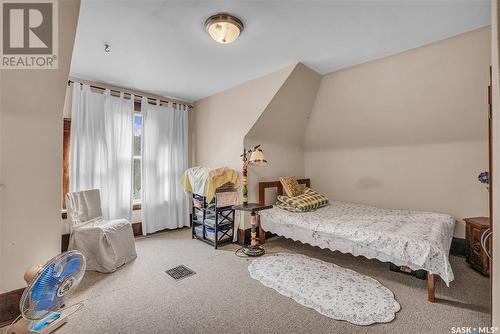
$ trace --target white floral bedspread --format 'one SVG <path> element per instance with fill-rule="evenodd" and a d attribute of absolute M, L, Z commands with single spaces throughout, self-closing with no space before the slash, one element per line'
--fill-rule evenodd
<path fill-rule="evenodd" d="M 449 215 L 443 214 L 416 211 L 383 209 L 365 205 L 338 201 L 331 201 L 330 205 L 311 212 L 303 213 L 289 212 L 276 207 L 261 212 L 261 223 L 264 230 L 311 245 L 352 254 L 356 256 L 362 255 L 368 258 L 375 258 L 384 262 L 391 262 L 399 266 L 405 265 L 414 270 L 423 269 L 440 276 L 448 286 L 454 277 L 449 261 L 449 252 L 455 224 L 455 219 Z"/>

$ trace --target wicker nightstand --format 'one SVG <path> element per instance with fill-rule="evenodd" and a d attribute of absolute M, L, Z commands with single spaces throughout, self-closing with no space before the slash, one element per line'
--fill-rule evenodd
<path fill-rule="evenodd" d="M 488 276 L 490 271 L 489 264 L 489 260 L 483 249 L 481 245 L 481 238 L 483 234 L 489 227 L 489 218 L 485 217 L 476 217 L 472 218 L 465 218 L 466 226 L 466 262 L 474 269 L 478 271 L 484 275 Z"/>

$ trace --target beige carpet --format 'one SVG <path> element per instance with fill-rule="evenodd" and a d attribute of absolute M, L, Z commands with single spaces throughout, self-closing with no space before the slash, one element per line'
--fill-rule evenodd
<path fill-rule="evenodd" d="M 295 252 L 322 259 L 352 269 L 376 279 L 393 291 L 402 308 L 393 322 L 362 327 L 345 322 L 333 320 L 303 306 L 250 278 L 247 269 L 249 259 L 235 257 L 234 252 L 238 245 L 228 245 L 218 251 L 190 237 L 190 230 L 184 229 L 165 233 L 137 240 L 138 259 L 112 274 L 103 274 L 87 272 L 80 286 L 68 304 L 81 301 L 85 304 L 84 308 L 72 316 L 59 333 L 293 333 L 451 333 L 451 326 L 489 326 L 489 280 L 466 266 L 464 258 L 452 257 L 451 261 L 456 278 L 449 289 L 441 281 L 437 283 L 437 303 L 431 304 L 426 301 L 426 282 L 406 275 L 388 271 L 388 264 L 319 249 L 281 238 L 269 239 L 265 246 L 268 253 L 285 252 Z M 177 282 L 165 274 L 164 270 L 183 264 L 194 270 L 198 274 Z"/>

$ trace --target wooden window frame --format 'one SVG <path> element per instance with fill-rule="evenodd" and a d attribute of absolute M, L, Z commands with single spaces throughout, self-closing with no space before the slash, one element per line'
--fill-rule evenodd
<path fill-rule="evenodd" d="M 62 218 L 67 219 L 66 205 L 65 200 L 66 195 L 69 191 L 70 180 L 69 177 L 69 161 L 71 129 L 71 118 L 63 118 L 63 150 L 62 173 Z M 141 103 L 136 101 L 134 103 L 134 112 L 141 112 Z M 133 210 L 141 210 L 141 203 L 135 203 L 132 207 Z"/>
<path fill-rule="evenodd" d="M 63 121 L 63 168 L 62 191 L 62 210 L 66 209 L 66 205 L 65 200 L 66 195 L 69 191 L 69 160 L 70 144 L 71 122 L 71 118 L 64 118 Z"/>

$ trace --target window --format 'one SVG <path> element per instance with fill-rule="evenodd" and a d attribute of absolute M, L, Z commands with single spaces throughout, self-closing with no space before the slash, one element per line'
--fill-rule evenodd
<path fill-rule="evenodd" d="M 140 103 L 136 102 L 134 106 L 133 131 L 133 196 L 134 210 L 140 209 L 141 195 L 141 143 L 142 121 L 142 116 L 140 112 Z M 65 200 L 65 196 L 69 191 L 69 162 L 70 140 L 71 118 L 64 118 L 63 129 L 63 173 L 62 206 L 63 210 L 66 209 Z M 63 213 L 63 218 L 65 218 L 65 213 Z"/>
<path fill-rule="evenodd" d="M 142 121 L 142 116 L 139 112 L 134 113 L 133 128 L 133 191 L 133 203 L 140 203 L 141 197 L 141 143 Z"/>
<path fill-rule="evenodd" d="M 134 121 L 133 128 L 134 140 L 133 138 L 134 151 L 132 171 L 133 175 L 133 182 L 132 186 L 133 194 L 134 210 L 139 210 L 141 201 L 141 139 L 142 127 L 141 102 L 134 102 Z M 62 201 L 62 208 L 66 209 L 65 197 L 69 190 L 69 155 L 71 131 L 71 118 L 64 118 L 63 147 L 63 178 Z"/>

